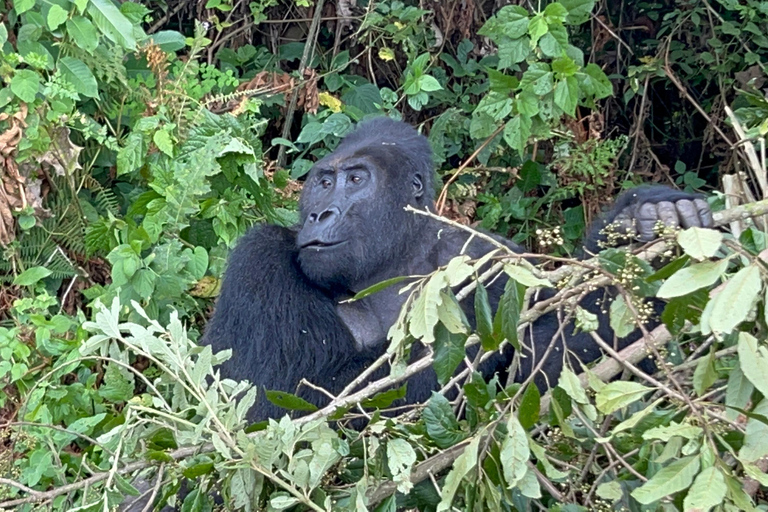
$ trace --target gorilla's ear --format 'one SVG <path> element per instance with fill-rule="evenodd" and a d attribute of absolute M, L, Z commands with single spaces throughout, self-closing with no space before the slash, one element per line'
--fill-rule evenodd
<path fill-rule="evenodd" d="M 424 194 L 424 187 L 422 178 L 421 174 L 417 173 L 413 175 L 412 181 L 414 196 L 416 199 L 420 199 Z"/>

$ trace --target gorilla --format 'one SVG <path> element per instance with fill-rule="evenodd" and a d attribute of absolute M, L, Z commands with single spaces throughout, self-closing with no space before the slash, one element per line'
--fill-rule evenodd
<path fill-rule="evenodd" d="M 429 274 L 463 251 L 474 259 L 496 248 L 491 243 L 431 218 L 405 211 L 405 206 L 434 210 L 433 164 L 428 140 L 406 123 L 386 118 L 377 118 L 360 124 L 332 153 L 318 161 L 309 172 L 300 199 L 300 221 L 293 229 L 266 224 L 255 226 L 241 239 L 230 256 L 214 313 L 202 339 L 216 351 L 231 348 L 235 354 L 221 369 L 225 377 L 249 381 L 260 388 L 295 393 L 303 378 L 335 395 L 386 350 L 388 328 L 395 322 L 407 296 L 398 294 L 399 286 L 391 286 L 355 302 L 344 301 L 367 287 L 393 277 Z M 605 237 L 602 228 L 609 224 L 620 225 L 641 240 L 653 240 L 657 221 L 674 227 L 712 226 L 712 215 L 706 202 L 700 197 L 662 186 L 642 186 L 624 193 L 590 231 L 583 245 L 588 252 L 598 250 Z M 572 325 L 561 331 L 556 311 L 536 320 L 521 343 L 534 349 L 524 357 L 516 380 L 528 377 L 555 336 L 560 338 L 541 368 L 540 385 L 556 385 L 563 364 L 564 344 L 585 363 L 600 358 L 601 352 L 588 333 L 574 334 Z M 408 379 L 406 403 L 424 402 L 438 386 L 435 373 L 430 369 Z M 599 290 L 582 299 L 581 306 L 601 317 L 599 333 L 607 342 L 615 338 L 598 302 L 605 295 Z M 494 354 L 480 369 L 486 377 L 506 371 L 512 360 L 513 348 Z M 248 419 L 252 421 L 281 416 L 286 412 L 264 399 L 262 392 Z M 503 292 L 506 279 L 500 278 L 486 288 L 492 308 L 496 307 Z M 303 385 L 299 396 L 320 407 L 330 398 Z M 474 325 L 473 296 L 461 303 L 469 322 Z M 500 237 L 495 237 L 514 251 L 522 253 L 522 247 Z"/>

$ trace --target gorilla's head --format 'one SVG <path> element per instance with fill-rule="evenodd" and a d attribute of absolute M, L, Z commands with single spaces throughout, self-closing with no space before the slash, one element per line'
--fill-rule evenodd
<path fill-rule="evenodd" d="M 432 207 L 434 199 L 432 153 L 427 139 L 409 125 L 387 118 L 377 118 L 361 124 L 341 142 L 337 149 L 314 165 L 305 183 L 300 201 L 300 230 L 297 237 L 299 263 L 304 274 L 315 284 L 323 287 L 354 290 L 392 262 L 403 258 L 424 222 L 422 217 L 403 211 L 406 204 L 419 208 Z"/>

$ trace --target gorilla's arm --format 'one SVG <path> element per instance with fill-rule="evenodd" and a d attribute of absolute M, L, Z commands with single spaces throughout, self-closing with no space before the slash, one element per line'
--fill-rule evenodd
<path fill-rule="evenodd" d="M 233 348 L 233 357 L 224 364 L 223 372 L 227 377 L 238 380 L 249 380 L 260 388 L 260 397 L 252 410 L 255 414 L 252 420 L 281 416 L 286 412 L 265 400 L 261 391 L 265 388 L 294 393 L 301 378 L 325 385 L 335 381 L 342 388 L 348 375 L 328 375 L 328 369 L 349 367 L 351 361 L 360 356 L 354 349 L 354 340 L 335 312 L 335 302 L 318 289 L 310 285 L 299 271 L 296 261 L 295 233 L 282 227 L 265 225 L 250 230 L 240 241 L 231 254 L 214 315 L 207 326 L 203 342 L 210 345 L 216 351 Z M 320 394 L 304 388 L 300 396 L 316 404 L 327 402 Z"/>

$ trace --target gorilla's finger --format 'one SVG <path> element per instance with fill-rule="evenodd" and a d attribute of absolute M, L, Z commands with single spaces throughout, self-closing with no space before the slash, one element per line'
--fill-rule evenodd
<path fill-rule="evenodd" d="M 693 202 L 689 200 L 680 200 L 675 203 L 676 208 L 679 215 L 680 222 L 683 228 L 697 227 L 701 227 L 701 222 L 699 218 L 698 212 Z"/>
<path fill-rule="evenodd" d="M 711 228 L 714 224 L 711 210 L 708 204 L 705 200 L 697 198 L 693 201 L 699 217 L 701 220 L 701 226 L 707 228 Z"/>
<path fill-rule="evenodd" d="M 680 221 L 678 217 L 674 202 L 663 201 L 656 204 L 656 209 L 658 213 L 658 217 L 667 227 L 676 227 L 680 226 Z"/>
<path fill-rule="evenodd" d="M 645 203 L 639 206 L 636 218 L 637 220 L 637 230 L 640 240 L 645 241 L 652 241 L 655 237 L 654 229 L 658 219 L 658 214 L 656 210 L 656 205 L 649 203 Z"/>
<path fill-rule="evenodd" d="M 614 218 L 613 223 L 615 227 L 615 231 L 623 235 L 628 235 L 633 236 L 636 234 L 635 229 L 630 210 L 629 208 L 625 208 Z"/>

